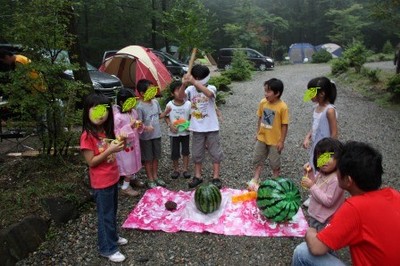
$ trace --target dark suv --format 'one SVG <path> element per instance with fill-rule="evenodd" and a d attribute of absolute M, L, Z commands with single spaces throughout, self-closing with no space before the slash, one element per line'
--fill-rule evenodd
<path fill-rule="evenodd" d="M 261 71 L 274 68 L 274 61 L 272 58 L 265 56 L 259 52 L 253 49 L 249 48 L 223 48 L 219 50 L 217 60 L 217 67 L 221 69 L 230 69 L 234 51 L 238 51 L 239 50 L 244 52 L 247 57 L 247 59 L 253 63 L 255 68 Z"/>

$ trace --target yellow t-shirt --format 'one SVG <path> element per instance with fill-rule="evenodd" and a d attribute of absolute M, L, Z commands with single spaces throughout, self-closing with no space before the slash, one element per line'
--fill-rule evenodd
<path fill-rule="evenodd" d="M 287 104 L 281 100 L 271 104 L 265 98 L 260 101 L 259 106 L 257 112 L 257 116 L 261 119 L 260 128 L 257 134 L 257 139 L 262 142 L 266 143 L 268 145 L 277 145 L 281 137 L 282 129 L 281 130 L 282 125 L 289 123 L 289 113 Z"/>

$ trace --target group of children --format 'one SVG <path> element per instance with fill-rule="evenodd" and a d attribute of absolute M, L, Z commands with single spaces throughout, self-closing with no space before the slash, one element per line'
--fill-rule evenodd
<path fill-rule="evenodd" d="M 87 96 L 84 102 L 83 119 L 83 127 L 80 143 L 82 153 L 89 167 L 90 182 L 93 189 L 97 207 L 98 225 L 98 240 L 99 254 L 114 262 L 120 262 L 125 260 L 125 256 L 119 252 L 118 246 L 127 244 L 128 240 L 119 236 L 116 223 L 118 184 L 121 176 L 124 180 L 121 189 L 123 193 L 132 196 L 138 196 L 139 192 L 133 189 L 130 184 L 134 184 L 137 187 L 143 187 L 144 183 L 137 178 L 136 174 L 142 167 L 143 162 L 147 178 L 147 185 L 149 189 L 158 186 L 166 186 L 165 181 L 158 176 L 158 163 L 161 156 L 161 130 L 160 119 L 164 118 L 168 126 L 171 145 L 171 157 L 173 164 L 173 171 L 170 178 L 177 179 L 181 174 L 185 178 L 190 178 L 189 167 L 189 132 L 193 133 L 192 150 L 192 156 L 194 163 L 194 176 L 188 184 L 190 188 L 194 188 L 203 182 L 202 173 L 202 164 L 205 158 L 205 153 L 207 149 L 212 158 L 213 168 L 213 176 L 211 182 L 221 189 L 222 184 L 219 178 L 220 170 L 220 163 L 223 157 L 219 136 L 219 124 L 215 100 L 216 96 L 216 87 L 207 84 L 211 74 L 207 66 L 195 65 L 190 73 L 185 75 L 182 82 L 174 82 L 169 86 L 173 99 L 166 104 L 166 109 L 162 112 L 159 102 L 151 96 L 155 88 L 149 80 L 142 79 L 137 82 L 138 101 L 133 91 L 129 89 L 121 89 L 118 93 L 115 106 L 106 96 L 94 93 Z M 183 161 L 183 172 L 179 171 L 179 160 L 182 154 Z"/>
<path fill-rule="evenodd" d="M 121 176 L 124 180 L 121 188 L 123 193 L 133 196 L 140 195 L 129 184 L 139 187 L 145 186 L 135 175 L 142 167 L 143 162 L 147 177 L 147 187 L 166 186 L 165 181 L 158 176 L 158 163 L 161 156 L 161 134 L 160 119 L 165 118 L 170 139 L 172 168 L 171 178 L 176 179 L 181 175 L 185 178 L 189 178 L 190 132 L 192 132 L 192 159 L 194 163 L 194 175 L 188 184 L 191 189 L 203 183 L 202 166 L 207 150 L 211 156 L 213 167 L 212 183 L 221 189 L 220 164 L 224 156 L 220 143 L 219 124 L 215 100 L 217 91 L 215 86 L 209 85 L 210 71 L 205 65 L 195 65 L 190 73 L 184 76 L 182 82 L 176 81 L 169 84 L 172 100 L 167 103 L 164 112 L 156 99 L 145 96 L 153 85 L 149 80 L 140 80 L 137 84 L 139 99 L 137 105 L 134 92 L 128 89 L 122 89 L 117 95 L 117 104 L 112 106 L 108 99 L 98 94 L 92 94 L 86 97 L 83 118 L 83 132 L 81 138 L 81 149 L 89 167 L 91 184 L 94 189 L 97 206 L 98 222 L 98 242 L 100 254 L 114 261 L 122 261 L 126 258 L 118 250 L 118 245 L 126 244 L 127 240 L 118 236 L 116 222 L 117 198 L 118 182 Z M 303 147 L 310 150 L 310 161 L 304 165 L 306 178 L 302 179 L 301 186 L 309 190 L 310 200 L 308 212 L 310 225 L 320 230 L 325 226 L 334 213 L 344 201 L 344 192 L 338 185 L 336 174 L 336 159 L 342 148 L 342 144 L 338 141 L 337 116 L 334 104 L 336 97 L 336 85 L 325 77 L 318 77 L 309 82 L 303 99 L 315 103 L 311 128 L 304 140 Z M 254 175 L 248 184 L 248 190 L 257 190 L 264 162 L 268 157 L 273 177 L 280 177 L 281 156 L 288 130 L 289 116 L 289 108 L 281 98 L 284 86 L 281 80 L 273 78 L 264 83 L 265 98 L 260 101 L 257 111 L 258 120 L 253 160 Z M 182 172 L 179 167 L 179 158 L 183 159 Z"/>

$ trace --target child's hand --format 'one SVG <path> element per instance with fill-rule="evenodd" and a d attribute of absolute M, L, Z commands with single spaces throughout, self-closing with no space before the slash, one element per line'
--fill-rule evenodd
<path fill-rule="evenodd" d="M 310 189 L 314 184 L 314 182 L 312 180 L 305 176 L 305 177 L 302 178 L 301 182 L 301 186 L 305 188 Z"/>
<path fill-rule="evenodd" d="M 192 84 L 196 81 L 190 73 L 186 73 L 183 77 L 182 82 L 184 84 L 190 83 Z"/>
<path fill-rule="evenodd" d="M 176 126 L 171 123 L 170 125 L 170 129 L 172 133 L 178 133 L 178 130 Z"/>
<path fill-rule="evenodd" d="M 144 131 L 149 132 L 150 132 L 154 131 L 154 127 L 151 125 L 147 125 L 149 126 L 144 126 Z"/>
<path fill-rule="evenodd" d="M 164 112 L 166 116 L 167 115 L 171 112 L 172 109 L 169 105 L 168 108 L 167 106 Z"/>
<path fill-rule="evenodd" d="M 117 139 L 115 140 L 113 140 L 110 144 L 108 148 L 112 154 L 113 153 L 118 152 L 124 149 L 125 143 L 125 141 L 121 141 Z"/>

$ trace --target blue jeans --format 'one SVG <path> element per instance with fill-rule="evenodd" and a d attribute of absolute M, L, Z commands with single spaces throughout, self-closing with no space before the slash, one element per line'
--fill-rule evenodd
<path fill-rule="evenodd" d="M 116 219 L 118 200 L 118 182 L 116 184 L 106 188 L 102 189 L 94 189 L 94 197 L 96 201 L 98 221 L 98 243 L 99 253 L 103 256 L 109 256 L 113 254 L 118 251 L 118 245 L 117 243 L 118 239 L 117 224 Z"/>
<path fill-rule="evenodd" d="M 297 246 L 294 251 L 292 261 L 292 266 L 303 266 L 307 265 L 312 266 L 310 265 L 323 266 L 341 266 L 345 265 L 344 263 L 335 256 L 329 253 L 326 254 L 321 256 L 315 256 L 311 254 L 306 243 L 307 242 L 303 242 Z"/>

